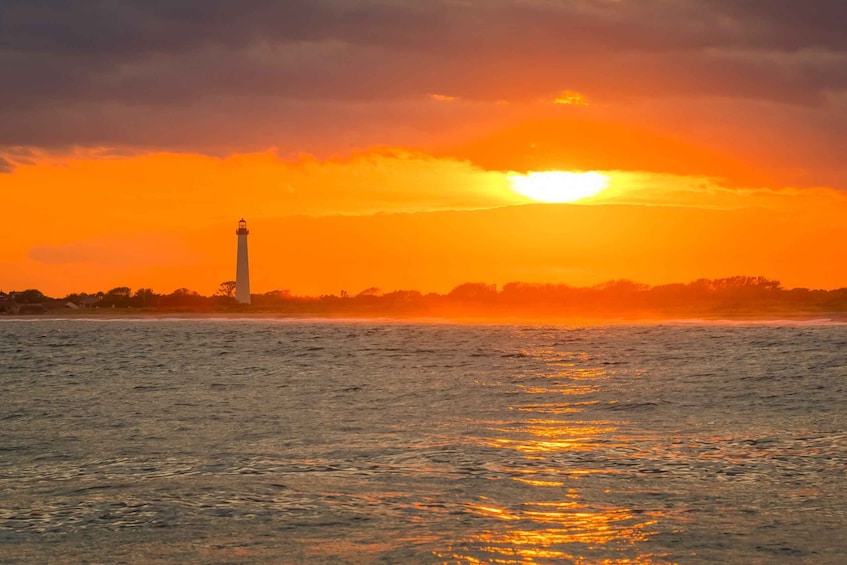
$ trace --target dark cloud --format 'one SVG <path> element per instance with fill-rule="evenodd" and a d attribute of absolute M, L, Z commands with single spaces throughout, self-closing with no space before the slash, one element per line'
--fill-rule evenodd
<path fill-rule="evenodd" d="M 739 99 L 781 104 L 780 115 L 800 105 L 834 113 L 833 123 L 843 123 L 843 107 L 827 107 L 833 93 L 847 91 L 847 4 L 840 0 L 571 0 L 436 0 L 420 1 L 352 0 L 107 0 L 83 2 L 64 0 L 4 0 L 0 5 L 0 141 L 0 146 L 117 145 L 210 151 L 214 148 L 255 149 L 270 145 L 371 140 L 370 131 L 406 131 L 399 139 L 412 144 L 433 120 L 425 95 L 434 91 L 476 101 L 529 100 L 570 88 L 603 102 L 647 98 Z"/>
<path fill-rule="evenodd" d="M 847 36 L 844 32 L 844 24 L 847 20 L 847 4 L 841 0 L 804 0 L 800 2 L 793 0 L 708 0 L 702 3 L 705 10 L 710 10 L 724 18 L 734 22 L 738 30 L 746 37 L 749 45 L 782 50 L 794 50 L 812 48 L 839 50 L 847 49 Z"/>
<path fill-rule="evenodd" d="M 598 76 L 624 67 L 646 77 L 669 68 L 682 74 L 665 78 L 672 89 L 685 91 L 694 74 L 714 82 L 713 89 L 729 95 L 751 89 L 743 80 L 731 80 L 750 71 L 751 61 L 733 56 L 736 51 L 758 55 L 802 49 L 842 52 L 847 46 L 847 34 L 833 32 L 847 16 L 842 2 L 645 0 L 640 2 L 586 1 L 543 2 L 514 0 L 401 2 L 336 0 L 255 0 L 247 2 L 197 0 L 85 2 L 11 0 L 0 6 L 0 55 L 3 83 L 14 85 L 0 94 L 0 101 L 26 107 L 58 100 L 111 101 L 129 104 L 184 103 L 199 96 L 260 94 L 301 99 L 382 99 L 420 94 L 422 90 L 444 88 L 468 97 L 498 99 L 505 93 L 528 95 L 567 83 L 604 83 Z M 843 84 L 846 74 L 837 60 L 814 62 L 821 72 L 809 75 L 780 65 L 770 73 L 767 56 L 755 76 L 761 91 L 812 90 Z M 625 93 L 639 91 L 640 84 L 614 85 Z M 534 81 L 518 87 L 512 81 Z"/>

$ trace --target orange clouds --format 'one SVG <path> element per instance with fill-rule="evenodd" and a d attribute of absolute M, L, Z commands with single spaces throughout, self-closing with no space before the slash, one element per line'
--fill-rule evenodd
<path fill-rule="evenodd" d="M 430 94 L 429 97 L 433 100 L 439 102 L 448 102 L 455 101 L 457 97 L 441 94 Z"/>
<path fill-rule="evenodd" d="M 612 122 L 602 118 L 602 110 L 589 108 L 565 106 L 561 112 L 550 112 L 512 121 L 507 125 L 490 129 L 488 133 L 468 141 L 445 145 L 438 153 L 442 155 L 455 155 L 469 160 L 484 168 L 501 170 L 505 167 L 518 171 L 549 170 L 625 170 L 675 174 L 709 176 L 730 179 L 734 185 L 759 185 L 772 181 L 766 171 L 737 159 L 731 152 L 694 143 L 681 136 L 642 126 L 629 124 L 622 120 Z"/>
<path fill-rule="evenodd" d="M 38 3 L 16 2 L 4 9 L 0 41 L 0 79 L 0 174 L 26 162 L 28 153 L 102 147 L 128 154 L 171 152 L 229 155 L 279 148 L 286 154 L 334 155 L 379 145 L 417 148 L 493 170 L 604 169 L 718 176 L 739 184 L 847 186 L 847 172 L 839 148 L 847 130 L 847 107 L 844 103 L 847 49 L 840 26 L 847 16 L 844 2 L 700 2 L 693 0 L 628 2 L 448 1 L 355 2 L 341 10 L 328 0 L 292 0 L 255 6 L 232 2 L 209 10 L 205 2 L 185 0 L 178 10 L 167 4 L 118 5 L 104 11 L 94 5 L 46 0 Z M 555 111 L 581 111 L 568 119 L 532 106 L 539 99 Z"/>
<path fill-rule="evenodd" d="M 562 91 L 554 100 L 554 104 L 567 105 L 585 106 L 589 105 L 588 101 L 582 94 L 571 91 Z"/>

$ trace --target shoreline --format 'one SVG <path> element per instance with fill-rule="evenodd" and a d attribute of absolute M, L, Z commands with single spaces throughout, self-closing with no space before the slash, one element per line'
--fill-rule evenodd
<path fill-rule="evenodd" d="M 171 311 L 154 311 L 135 309 L 105 309 L 94 308 L 79 310 L 52 310 L 39 314 L 0 314 L 0 321 L 53 321 L 76 320 L 82 321 L 187 320 L 273 320 L 295 322 L 355 322 L 433 324 L 499 325 L 577 325 L 581 326 L 624 325 L 772 325 L 776 324 L 829 325 L 847 324 L 847 312 L 806 312 L 718 313 L 666 314 L 644 313 L 640 315 L 624 313 L 610 313 L 606 315 L 550 315 L 546 316 L 513 314 L 496 315 L 476 314 L 397 314 L 370 312 L 298 313 L 258 311 L 225 312 Z"/>

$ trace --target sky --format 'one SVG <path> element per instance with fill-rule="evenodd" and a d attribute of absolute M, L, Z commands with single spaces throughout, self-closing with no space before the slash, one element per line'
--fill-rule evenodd
<path fill-rule="evenodd" d="M 847 165 L 843 141 L 847 136 L 847 4 L 840 0 L 248 0 L 101 0 L 0 0 L 0 200 L 7 222 L 0 239 L 0 291 L 36 288 L 55 296 L 127 286 L 165 293 L 184 287 L 209 295 L 235 275 L 236 221 L 248 221 L 253 292 L 287 289 L 301 295 L 356 293 L 368 287 L 444 292 L 463 282 L 550 282 L 585 286 L 623 278 L 654 285 L 744 274 L 779 279 L 785 287 L 838 288 L 847 286 Z"/>

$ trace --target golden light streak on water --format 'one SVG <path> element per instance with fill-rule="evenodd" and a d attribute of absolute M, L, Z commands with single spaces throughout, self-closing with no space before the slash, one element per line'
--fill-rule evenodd
<path fill-rule="evenodd" d="M 614 376 L 603 367 L 591 366 L 588 355 L 577 351 L 559 352 L 549 349 L 525 349 L 524 354 L 541 360 L 551 369 L 548 374 L 535 374 L 532 379 L 515 385 L 523 394 L 546 398 L 552 401 L 515 405 L 510 408 L 522 417 L 516 421 L 489 422 L 489 435 L 476 440 L 487 447 L 515 452 L 525 461 L 503 471 L 513 475 L 512 480 L 526 487 L 526 501 L 521 504 L 496 504 L 496 496 L 482 497 L 480 503 L 465 506 L 467 512 L 499 522 L 503 527 L 492 525 L 465 541 L 465 545 L 475 548 L 473 556 L 456 549 L 450 557 L 464 563 L 528 564 L 553 562 L 629 564 L 648 565 L 661 556 L 642 554 L 633 557 L 633 549 L 649 540 L 661 518 L 659 513 L 646 513 L 628 508 L 592 502 L 579 487 L 582 478 L 591 476 L 618 475 L 622 470 L 605 466 L 602 459 L 597 460 L 594 468 L 582 466 L 575 468 L 556 464 L 558 454 L 588 454 L 616 449 L 637 457 L 638 449 L 628 439 L 630 435 L 618 433 L 626 421 L 571 418 L 598 402 L 580 398 L 596 393 L 601 382 Z M 578 546 L 622 552 L 620 559 L 606 557 L 593 561 L 583 555 L 573 555 L 573 548 Z"/>
<path fill-rule="evenodd" d="M 569 545 L 580 544 L 598 546 L 611 544 L 628 547 L 647 541 L 653 533 L 651 527 L 658 523 L 658 518 L 651 516 L 646 520 L 625 509 L 617 508 L 591 509 L 584 503 L 571 501 L 567 502 L 528 502 L 516 510 L 485 505 L 468 505 L 468 511 L 509 523 L 532 524 L 534 528 L 520 527 L 503 530 L 490 529 L 475 536 L 471 542 L 492 557 L 479 562 L 498 563 L 535 563 L 540 559 L 575 559 L 565 550 Z M 604 563 L 653 563 L 652 556 L 643 556 L 635 559 L 605 560 Z M 477 562 L 467 556 L 454 553 L 453 557 L 472 563 Z"/>

